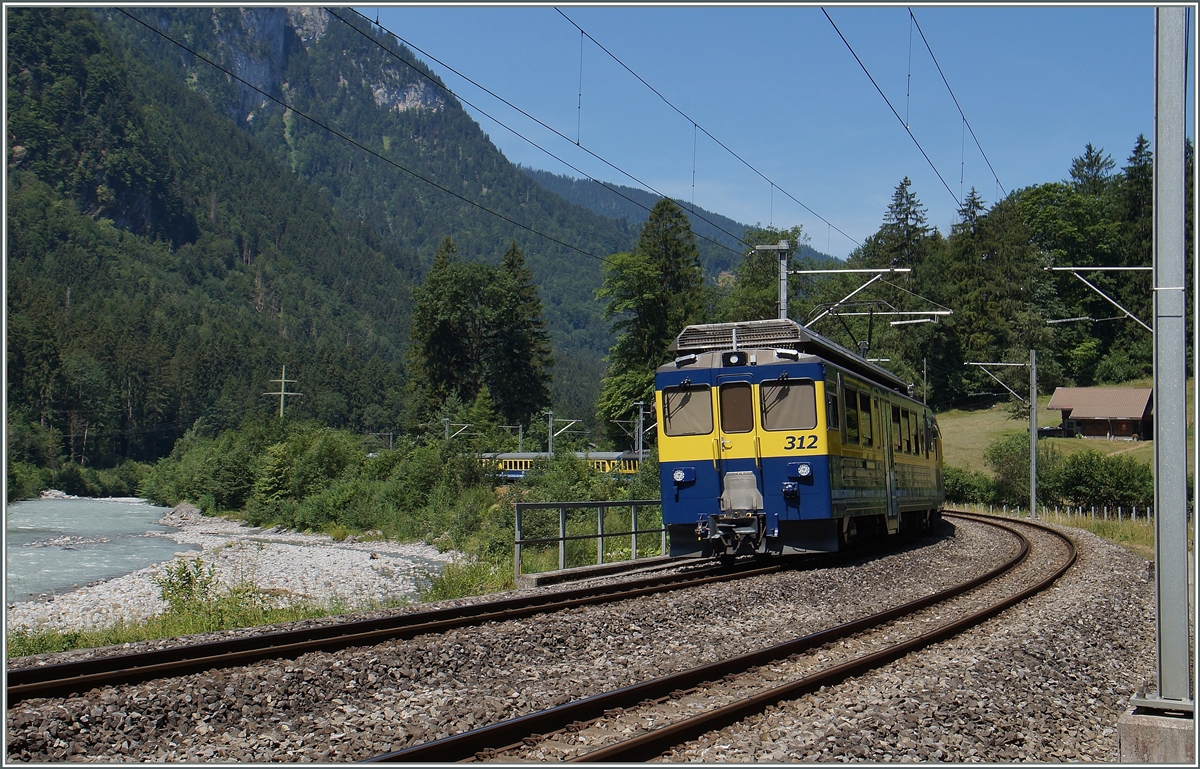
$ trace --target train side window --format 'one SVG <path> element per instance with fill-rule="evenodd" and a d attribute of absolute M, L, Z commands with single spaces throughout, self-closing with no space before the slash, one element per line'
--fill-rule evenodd
<path fill-rule="evenodd" d="M 711 388 L 706 385 L 668 387 L 663 389 L 663 402 L 664 406 L 663 425 L 665 434 L 669 436 L 706 435 L 713 431 L 713 421 L 711 395 Z"/>
<path fill-rule="evenodd" d="M 827 429 L 832 430 L 840 430 L 840 419 L 839 400 L 835 389 L 829 388 L 827 391 Z M 827 386 L 833 383 L 827 382 Z"/>
<path fill-rule="evenodd" d="M 860 393 L 860 400 L 862 445 L 868 447 L 873 446 L 873 426 L 871 412 L 871 399 L 868 393 Z"/>
<path fill-rule="evenodd" d="M 911 453 L 915 455 L 920 454 L 919 437 L 919 431 L 917 415 L 915 412 L 909 412 L 909 416 L 911 440 Z"/>
<path fill-rule="evenodd" d="M 721 430 L 726 433 L 742 433 L 749 432 L 754 429 L 752 396 L 752 385 L 748 382 L 736 382 L 721 385 L 719 389 L 719 402 Z"/>
<path fill-rule="evenodd" d="M 859 444 L 858 394 L 857 391 L 847 386 L 844 390 L 845 408 L 846 442 L 852 444 Z"/>
<path fill-rule="evenodd" d="M 817 420 L 814 383 L 810 380 L 776 380 L 761 382 L 760 389 L 763 428 L 767 430 L 811 430 L 816 428 Z"/>
<path fill-rule="evenodd" d="M 892 424 L 892 437 L 893 449 L 896 453 L 902 450 L 901 409 L 893 405 L 891 410 L 892 414 L 891 418 Z"/>
<path fill-rule="evenodd" d="M 912 454 L 911 425 L 907 409 L 900 409 L 901 433 L 902 435 L 901 448 L 902 453 Z"/>

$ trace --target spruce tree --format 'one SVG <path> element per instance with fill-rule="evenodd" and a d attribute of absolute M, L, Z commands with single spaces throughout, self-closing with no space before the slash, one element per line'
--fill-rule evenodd
<path fill-rule="evenodd" d="M 668 346 L 685 325 L 699 321 L 703 305 L 701 293 L 703 278 L 697 246 L 686 215 L 672 200 L 664 198 L 655 205 L 642 229 L 636 249 L 631 253 L 613 254 L 605 268 L 604 284 L 596 296 L 606 300 L 604 319 L 616 319 L 611 328 L 618 337 L 608 356 L 609 370 L 597 403 L 597 412 L 613 439 L 624 440 L 623 432 L 612 425 L 612 420 L 629 418 L 633 411 L 633 402 L 639 400 L 649 402 L 653 395 L 653 370 L 669 358 Z"/>
<path fill-rule="evenodd" d="M 1084 155 L 1073 159 L 1069 172 L 1073 187 L 1077 192 L 1087 195 L 1102 195 L 1107 191 L 1112 179 L 1112 173 L 1115 163 L 1109 155 L 1104 154 L 1103 149 L 1094 147 L 1090 142 L 1085 147 Z"/>
<path fill-rule="evenodd" d="M 880 251 L 887 260 L 886 266 L 911 268 L 920 263 L 924 255 L 924 240 L 930 236 L 930 229 L 927 225 L 926 210 L 912 191 L 910 179 L 906 176 L 895 189 L 892 200 L 885 215 L 881 235 Z"/>
<path fill-rule="evenodd" d="M 554 361 L 541 300 L 532 275 L 517 244 L 512 241 L 488 290 L 488 303 L 493 309 L 487 349 L 487 379 L 498 410 L 508 424 L 528 424 L 537 413 L 550 404 L 549 382 Z"/>
<path fill-rule="evenodd" d="M 434 403 L 454 394 L 467 403 L 473 401 L 481 381 L 484 342 L 483 333 L 488 324 L 482 299 L 487 280 L 481 265 L 461 263 L 453 239 L 447 235 L 439 246 L 424 284 L 414 290 L 413 341 L 410 369 L 419 389 L 423 390 L 427 399 Z"/>

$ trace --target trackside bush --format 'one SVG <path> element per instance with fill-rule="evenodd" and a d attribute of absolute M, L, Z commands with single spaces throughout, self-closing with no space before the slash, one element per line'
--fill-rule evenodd
<path fill-rule="evenodd" d="M 1153 504 L 1153 475 L 1149 465 L 1132 457 L 1106 454 L 1090 448 L 1064 456 L 1051 444 L 1038 444 L 1038 504 L 1046 506 L 1117 507 L 1146 507 Z M 988 495 L 984 482 L 962 471 L 946 469 L 947 498 L 953 501 L 975 502 L 1017 506 L 1028 504 L 1029 445 L 1027 435 L 1014 434 L 998 438 L 985 450 L 985 460 L 995 475 Z"/>
<path fill-rule="evenodd" d="M 953 503 L 988 503 L 993 497 L 994 485 L 991 478 L 984 473 L 947 464 L 944 468 L 944 484 L 947 501 Z"/>

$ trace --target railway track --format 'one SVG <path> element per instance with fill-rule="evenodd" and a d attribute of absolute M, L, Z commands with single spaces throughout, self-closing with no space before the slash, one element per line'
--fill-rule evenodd
<path fill-rule="evenodd" d="M 379 619 L 357 621 L 142 652 L 109 655 L 64 663 L 7 670 L 7 694 L 9 706 L 29 698 L 71 695 L 101 686 L 131 684 L 164 677 L 246 665 L 261 660 L 294 658 L 312 651 L 328 651 L 373 644 L 489 622 L 498 622 L 580 607 L 630 599 L 662 592 L 756 577 L 803 565 L 817 566 L 830 560 L 826 555 L 757 567 L 712 568 L 696 573 L 670 574 L 457 607 L 418 612 Z"/>
<path fill-rule="evenodd" d="M 953 513 L 957 517 L 1007 529 L 1022 542 L 1015 556 L 979 577 L 931 595 L 879 613 L 751 653 L 713 663 L 375 757 L 378 762 L 441 762 L 473 760 L 645 761 L 706 733 L 726 727 L 776 704 L 863 673 L 973 627 L 1049 586 L 1075 562 L 1075 544 L 1062 534 L 1033 522 L 1005 522 L 974 514 Z M 1037 532 L 1039 558 L 1029 559 L 1032 545 L 1024 532 Z M 958 614 L 949 621 L 942 617 L 947 613 Z"/>

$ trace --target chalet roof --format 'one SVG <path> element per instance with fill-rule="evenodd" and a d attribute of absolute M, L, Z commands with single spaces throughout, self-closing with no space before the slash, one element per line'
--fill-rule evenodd
<path fill-rule="evenodd" d="M 1152 388 L 1096 387 L 1058 387 L 1055 391 L 1047 407 L 1050 410 L 1071 411 L 1070 418 L 1075 419 L 1105 418 L 1114 419 L 1141 419 L 1149 413 L 1152 407 Z"/>

